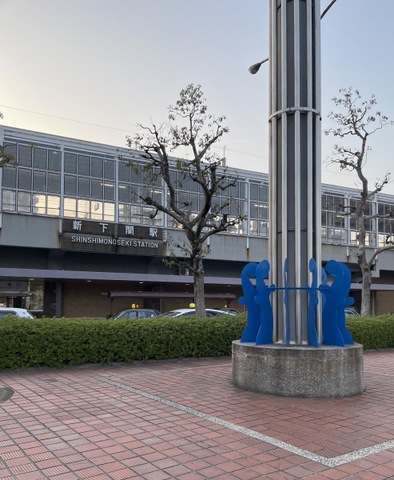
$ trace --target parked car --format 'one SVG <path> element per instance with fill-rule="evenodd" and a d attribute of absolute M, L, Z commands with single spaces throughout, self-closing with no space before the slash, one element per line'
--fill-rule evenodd
<path fill-rule="evenodd" d="M 196 309 L 190 308 L 186 308 L 182 309 L 177 309 L 166 312 L 160 315 L 162 317 L 173 317 L 171 318 L 186 316 L 191 316 L 196 315 Z M 214 309 L 206 309 L 206 316 L 209 317 L 226 314 L 231 314 L 230 312 L 222 311 L 224 310 Z"/>
<path fill-rule="evenodd" d="M 134 308 L 136 309 L 125 309 L 117 313 L 111 317 L 109 318 L 116 320 L 123 318 L 121 319 L 137 319 L 150 318 L 158 316 L 160 312 L 154 309 L 140 309 Z"/>
<path fill-rule="evenodd" d="M 237 309 L 228 307 L 221 307 L 216 309 L 219 310 L 225 313 L 236 315 L 240 314 L 240 313 Z"/>
<path fill-rule="evenodd" d="M 356 309 L 354 308 L 345 308 L 345 316 L 360 316 L 360 315 Z"/>
<path fill-rule="evenodd" d="M 8 315 L 12 315 L 23 318 L 34 318 L 26 309 L 22 308 L 4 307 L 0 307 L 0 317 L 4 317 Z"/>

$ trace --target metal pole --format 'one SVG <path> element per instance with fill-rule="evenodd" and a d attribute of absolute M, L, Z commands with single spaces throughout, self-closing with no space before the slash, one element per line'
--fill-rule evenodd
<path fill-rule="evenodd" d="M 271 30 L 270 59 L 270 198 L 270 250 L 271 280 L 279 287 L 285 286 L 284 262 L 288 264 L 287 277 L 289 287 L 302 288 L 310 284 L 309 259 L 314 257 L 319 267 L 321 261 L 320 246 L 320 96 L 320 0 L 271 0 L 270 26 Z M 287 302 L 285 306 L 279 297 L 274 301 L 276 342 L 283 343 L 288 339 L 292 345 L 307 344 L 307 318 L 308 298 L 304 290 L 289 290 L 287 294 Z M 320 324 L 316 328 L 321 331 Z"/>

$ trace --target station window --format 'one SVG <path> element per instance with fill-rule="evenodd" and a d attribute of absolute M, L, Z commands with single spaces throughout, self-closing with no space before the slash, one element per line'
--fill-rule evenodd
<path fill-rule="evenodd" d="M 257 183 L 251 182 L 249 188 L 249 234 L 255 236 L 268 237 L 269 229 L 269 208 L 268 203 L 269 191 L 267 183 Z"/>

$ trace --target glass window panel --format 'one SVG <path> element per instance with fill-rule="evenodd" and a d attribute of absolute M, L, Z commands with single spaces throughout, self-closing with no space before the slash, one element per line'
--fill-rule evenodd
<path fill-rule="evenodd" d="M 33 190 L 43 192 L 47 191 L 46 190 L 46 172 L 34 171 L 33 174 Z"/>
<path fill-rule="evenodd" d="M 76 195 L 77 191 L 77 185 L 76 181 L 77 177 L 69 175 L 65 175 L 65 186 L 64 184 L 65 194 L 68 195 Z"/>
<path fill-rule="evenodd" d="M 56 150 L 49 150 L 48 153 L 48 170 L 58 172 L 62 171 L 61 170 L 61 152 Z"/>
<path fill-rule="evenodd" d="M 91 181 L 91 197 L 94 199 L 103 199 L 103 180 L 93 179 Z"/>
<path fill-rule="evenodd" d="M 154 168 L 154 175 L 153 184 L 156 186 L 162 186 L 162 174 L 161 176 L 160 171 L 158 168 Z M 198 188 L 200 188 L 199 185 Z"/>
<path fill-rule="evenodd" d="M 250 186 L 250 199 L 253 200 L 258 200 L 259 198 L 259 187 L 257 184 L 251 183 Z"/>
<path fill-rule="evenodd" d="M 177 172 L 176 170 L 170 170 L 169 174 L 170 178 L 170 183 L 171 181 L 172 185 L 176 186 L 177 178 L 178 177 Z"/>
<path fill-rule="evenodd" d="M 115 204 L 113 203 L 104 202 L 104 214 L 103 219 L 109 221 L 114 221 L 115 219 Z"/>
<path fill-rule="evenodd" d="M 76 217 L 76 199 L 74 198 L 65 198 L 64 201 L 64 216 L 69 217 Z"/>
<path fill-rule="evenodd" d="M 101 178 L 103 177 L 103 159 L 98 157 L 92 157 L 91 160 L 91 176 Z"/>
<path fill-rule="evenodd" d="M 222 200 L 222 202 L 220 206 L 220 210 L 218 211 L 219 217 L 220 219 L 221 217 L 221 216 L 225 214 L 227 215 L 231 213 L 231 205 L 226 202 Z"/>
<path fill-rule="evenodd" d="M 340 214 L 336 213 L 335 216 L 334 220 L 336 228 L 337 227 L 344 227 L 344 216 Z"/>
<path fill-rule="evenodd" d="M 48 215 L 53 215 L 58 216 L 60 213 L 60 197 L 51 195 L 48 195 L 47 200 L 47 211 Z"/>
<path fill-rule="evenodd" d="M 47 150 L 43 148 L 35 147 L 33 150 L 33 166 L 34 168 L 46 170 L 47 168 Z"/>
<path fill-rule="evenodd" d="M 31 211 L 31 194 L 26 192 L 18 192 L 17 196 L 18 208 L 17 207 L 18 212 L 26 212 L 30 213 Z"/>
<path fill-rule="evenodd" d="M 358 224 L 357 220 L 355 216 L 351 216 L 350 219 L 350 228 L 352 229 L 356 229 L 358 225 L 356 224 Z"/>
<path fill-rule="evenodd" d="M 21 169 L 19 169 L 18 176 L 18 187 L 21 189 L 27 190 L 31 190 L 31 181 L 32 179 L 31 170 Z"/>
<path fill-rule="evenodd" d="M 133 205 L 131 206 L 130 207 L 130 223 L 135 224 L 140 224 L 142 219 L 141 212 L 141 208 L 142 207 Z"/>
<path fill-rule="evenodd" d="M 18 164 L 22 166 L 27 166 L 31 167 L 32 163 L 32 147 L 25 145 L 19 145 Z"/>
<path fill-rule="evenodd" d="M 80 218 L 89 218 L 90 216 L 90 201 L 88 200 L 84 200 L 78 199 L 77 202 L 77 217 Z"/>
<path fill-rule="evenodd" d="M 130 201 L 134 203 L 142 203 L 142 200 L 140 199 L 141 191 L 141 187 L 136 185 L 132 185 L 131 188 L 131 192 L 130 199 L 126 200 L 129 201 Z"/>
<path fill-rule="evenodd" d="M 16 192 L 8 190 L 3 190 L 2 195 L 2 206 L 3 210 L 14 211 L 16 210 Z"/>
<path fill-rule="evenodd" d="M 61 175 L 56 173 L 48 173 L 47 187 L 47 191 L 50 193 L 61 193 Z"/>
<path fill-rule="evenodd" d="M 249 231 L 250 235 L 257 235 L 258 231 L 258 224 L 257 220 L 250 220 L 249 225 Z"/>
<path fill-rule="evenodd" d="M 105 159 L 104 162 L 104 178 L 109 179 L 115 179 L 115 163 L 113 160 Z"/>
<path fill-rule="evenodd" d="M 153 224 L 155 225 L 162 226 L 164 225 L 164 213 L 159 211 L 158 211 L 155 216 L 153 220 Z"/>
<path fill-rule="evenodd" d="M 114 184 L 106 181 L 104 184 L 104 199 L 109 200 L 114 200 L 115 198 L 115 189 Z"/>
<path fill-rule="evenodd" d="M 186 176 L 182 176 L 182 181 L 181 179 L 182 185 L 182 189 L 189 192 L 196 191 L 197 191 L 198 187 L 196 183 L 190 178 Z"/>
<path fill-rule="evenodd" d="M 83 175 L 90 176 L 90 157 L 85 155 L 78 155 L 78 173 L 79 175 Z"/>
<path fill-rule="evenodd" d="M 43 215 L 47 214 L 46 213 L 46 195 L 40 195 L 34 194 L 33 197 L 33 213 Z"/>
<path fill-rule="evenodd" d="M 129 223 L 130 221 L 130 206 L 125 204 L 119 204 L 118 217 L 119 215 L 119 222 L 124 223 Z"/>
<path fill-rule="evenodd" d="M 266 222 L 260 222 L 260 234 L 264 237 L 268 237 L 269 233 L 269 224 Z"/>
<path fill-rule="evenodd" d="M 137 184 L 141 183 L 141 172 L 142 166 L 138 164 L 131 164 L 130 169 L 131 182 L 133 183 L 137 183 Z"/>
<path fill-rule="evenodd" d="M 269 211 L 268 207 L 264 205 L 265 206 L 261 206 L 260 211 L 260 218 L 266 220 L 268 220 Z"/>
<path fill-rule="evenodd" d="M 3 176 L 2 181 L 3 187 L 11 187 L 15 188 L 16 186 L 16 168 L 14 167 L 4 167 L 3 170 Z"/>
<path fill-rule="evenodd" d="M 246 198 L 246 186 L 245 182 L 239 182 L 239 192 L 240 198 Z"/>
<path fill-rule="evenodd" d="M 269 192 L 268 189 L 268 185 L 262 185 L 260 189 L 260 200 L 265 203 L 268 203 L 268 196 Z"/>
<path fill-rule="evenodd" d="M 17 155 L 17 145 L 14 143 L 4 143 L 3 147 L 6 154 L 12 156 L 12 160 L 16 161 Z"/>
<path fill-rule="evenodd" d="M 94 219 L 100 220 L 103 219 L 103 202 L 93 201 L 91 203 L 91 218 Z"/>
<path fill-rule="evenodd" d="M 142 217 L 143 215 L 142 223 L 145 224 L 151 225 L 152 223 L 152 217 L 153 217 L 155 213 L 155 209 L 152 207 L 145 206 L 143 207 L 142 208 Z"/>
<path fill-rule="evenodd" d="M 119 201 L 122 202 L 131 202 L 131 186 L 129 185 L 123 184 L 119 184 L 119 189 L 118 193 Z"/>
<path fill-rule="evenodd" d="M 89 197 L 90 197 L 90 182 L 89 178 L 82 177 L 78 177 L 78 196 Z"/>
<path fill-rule="evenodd" d="M 259 205 L 256 203 L 254 203 L 250 205 L 250 217 L 255 219 L 258 218 Z"/>
<path fill-rule="evenodd" d="M 131 168 L 126 162 L 120 161 L 118 165 L 119 173 L 119 181 L 125 182 L 129 183 L 131 180 Z"/>
<path fill-rule="evenodd" d="M 64 171 L 67 173 L 71 173 L 76 174 L 77 172 L 77 155 L 73 153 L 67 152 L 66 152 L 64 156 L 65 160 L 64 161 Z"/>

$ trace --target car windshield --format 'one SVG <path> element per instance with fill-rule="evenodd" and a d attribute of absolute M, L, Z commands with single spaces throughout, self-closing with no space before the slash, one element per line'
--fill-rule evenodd
<path fill-rule="evenodd" d="M 160 315 L 162 316 L 171 317 L 195 315 L 195 311 L 194 310 L 186 311 L 175 310 L 167 312 L 166 312 Z"/>
<path fill-rule="evenodd" d="M 194 309 L 182 309 L 178 310 L 174 310 L 161 314 L 160 316 L 170 317 L 191 316 L 195 316 L 196 314 L 196 310 Z M 225 314 L 229 312 L 227 312 L 222 311 L 213 309 L 206 309 L 206 315 L 207 317 Z"/>
<path fill-rule="evenodd" d="M 127 319 L 144 318 L 149 318 L 157 316 L 157 311 L 156 311 L 152 309 L 127 309 L 119 312 L 111 317 L 113 319 L 118 319 L 123 318 Z"/>
<path fill-rule="evenodd" d="M 3 317 L 9 315 L 17 315 L 16 312 L 12 311 L 6 311 L 2 310 L 1 312 L 0 310 L 0 317 Z"/>

